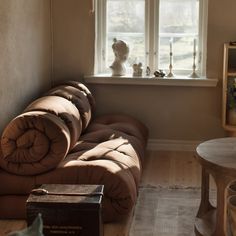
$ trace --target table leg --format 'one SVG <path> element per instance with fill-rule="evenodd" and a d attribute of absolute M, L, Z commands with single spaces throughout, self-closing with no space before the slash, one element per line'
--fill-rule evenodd
<path fill-rule="evenodd" d="M 226 189 L 231 180 L 221 175 L 219 176 L 213 176 L 215 180 L 217 188 L 217 202 L 216 221 L 216 226 L 214 234 L 214 236 L 225 236 L 227 235 L 226 224 L 227 217 L 226 216 Z"/>
<path fill-rule="evenodd" d="M 209 173 L 204 169 L 206 168 L 202 167 L 202 177 L 201 182 L 202 180 L 201 187 L 201 201 L 200 206 L 198 211 L 197 216 L 198 217 L 200 218 L 206 214 L 209 210 L 214 209 L 214 208 L 211 204 L 209 200 Z"/>

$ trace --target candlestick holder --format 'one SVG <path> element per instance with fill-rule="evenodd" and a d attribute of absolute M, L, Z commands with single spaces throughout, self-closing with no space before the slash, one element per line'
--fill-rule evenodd
<path fill-rule="evenodd" d="M 172 71 L 173 67 L 172 62 L 173 54 L 174 53 L 170 52 L 170 59 L 169 70 L 169 74 L 168 72 L 167 77 L 172 78 L 170 77 L 174 77 L 174 75 Z"/>
<path fill-rule="evenodd" d="M 199 78 L 198 74 L 196 72 L 196 62 L 195 64 L 196 56 L 196 52 L 194 52 L 193 55 L 193 71 L 191 75 L 188 77 L 193 78 Z"/>

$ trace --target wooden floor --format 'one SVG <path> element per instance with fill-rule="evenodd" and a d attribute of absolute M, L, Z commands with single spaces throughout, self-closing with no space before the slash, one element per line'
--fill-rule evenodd
<path fill-rule="evenodd" d="M 174 186 L 183 187 L 200 187 L 201 178 L 201 169 L 200 165 L 196 161 L 193 152 L 183 152 L 177 151 L 179 152 L 157 151 L 149 151 L 147 157 L 146 161 L 144 164 L 144 169 L 142 179 L 142 184 L 145 185 L 149 184 L 152 185 L 157 186 L 176 187 Z"/>
<path fill-rule="evenodd" d="M 151 185 L 155 186 L 176 187 L 200 187 L 201 177 L 201 168 L 199 164 L 195 160 L 193 152 L 155 151 L 148 151 L 146 159 L 144 165 L 143 174 L 142 178 L 141 185 Z M 127 236 L 129 227 L 131 222 L 130 218 L 125 219 L 123 222 L 117 224 L 105 225 L 104 236 L 109 236 L 113 235 L 116 236 Z M 20 229 L 25 227 L 25 221 L 16 221 L 2 220 L 0 223 L 0 236 L 3 236 L 12 231 Z M 215 185 L 212 183 L 213 189 Z"/>

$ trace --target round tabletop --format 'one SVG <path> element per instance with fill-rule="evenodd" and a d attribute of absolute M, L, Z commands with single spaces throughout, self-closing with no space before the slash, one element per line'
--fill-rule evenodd
<path fill-rule="evenodd" d="M 227 171 L 227 174 L 232 175 L 236 175 L 236 137 L 226 137 L 228 138 L 223 138 L 215 139 L 204 142 L 197 146 L 196 151 L 198 155 L 197 156 L 199 160 L 204 166 L 213 167 L 217 168 L 222 170 L 223 169 Z"/>

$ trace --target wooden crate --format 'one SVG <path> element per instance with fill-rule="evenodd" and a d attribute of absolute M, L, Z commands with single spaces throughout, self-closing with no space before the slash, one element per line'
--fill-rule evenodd
<path fill-rule="evenodd" d="M 45 184 L 36 189 L 42 189 L 48 191 L 48 194 L 42 195 L 38 191 L 31 193 L 26 203 L 27 213 L 27 221 L 28 225 L 31 225 L 33 221 L 40 212 L 42 214 L 43 224 L 43 232 L 45 236 L 50 235 L 56 235 L 101 236 L 103 235 L 103 227 L 101 215 L 103 190 L 104 186 L 102 185 L 73 185 L 51 184 Z"/>

